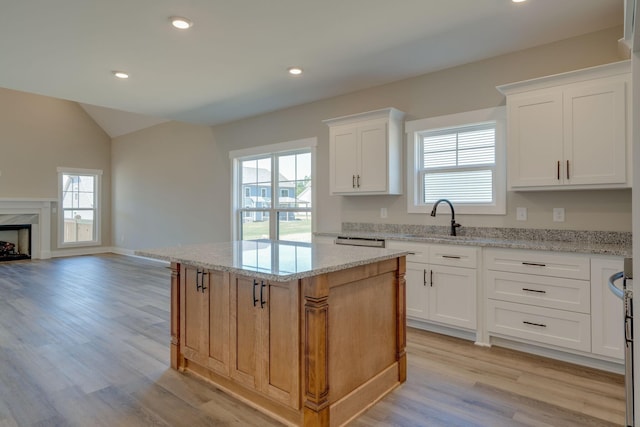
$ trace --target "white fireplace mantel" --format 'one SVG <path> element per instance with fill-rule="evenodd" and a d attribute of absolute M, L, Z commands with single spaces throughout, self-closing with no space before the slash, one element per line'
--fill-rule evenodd
<path fill-rule="evenodd" d="M 41 259 L 46 259 L 51 258 L 51 203 L 57 201 L 56 199 L 42 198 L 0 198 L 0 215 L 33 214 L 38 214 L 38 219 L 37 224 L 32 224 L 32 231 L 31 254 L 32 258 Z"/>

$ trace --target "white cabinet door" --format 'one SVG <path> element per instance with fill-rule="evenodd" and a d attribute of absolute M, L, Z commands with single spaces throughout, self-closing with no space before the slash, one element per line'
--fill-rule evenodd
<path fill-rule="evenodd" d="M 529 92 L 512 96 L 508 100 L 509 161 L 508 166 L 510 187 L 525 187 L 557 185 L 561 180 L 563 126 L 562 119 L 562 92 L 556 89 L 552 90 Z"/>
<path fill-rule="evenodd" d="M 622 301 L 612 294 L 607 285 L 609 277 L 615 273 L 623 270 L 623 261 L 618 259 L 593 257 L 591 261 L 591 290 L 592 308 L 591 317 L 592 349 L 593 353 L 622 360 L 624 356 L 624 334 L 623 327 L 624 321 Z"/>
<path fill-rule="evenodd" d="M 429 316 L 430 320 L 453 326 L 461 327 L 469 329 L 476 329 L 476 269 L 432 265 L 429 284 L 430 291 L 429 298 Z"/>
<path fill-rule="evenodd" d="M 357 160 L 358 158 L 358 131 L 357 127 L 340 126 L 331 130 L 330 149 L 331 154 L 330 167 L 330 184 L 332 193 L 346 193 L 356 191 Z"/>
<path fill-rule="evenodd" d="M 613 188 L 625 188 L 631 186 L 631 180 L 628 160 L 631 154 L 630 85 L 630 63 L 624 61 L 587 69 L 500 86 L 498 90 L 507 95 L 508 127 L 508 167 L 510 188 L 519 190 Z"/>
<path fill-rule="evenodd" d="M 332 119 L 323 121 L 330 127 L 330 194 L 349 195 L 365 195 L 402 194 L 402 160 L 401 155 L 403 143 L 402 120 L 405 114 L 393 107 Z"/>
<path fill-rule="evenodd" d="M 626 183 L 626 102 L 625 98 L 626 90 L 625 82 L 619 79 L 605 80 L 595 83 L 573 85 L 564 91 L 564 114 L 565 122 L 564 149 L 565 169 L 563 178 L 567 184 L 587 184 Z"/>
<path fill-rule="evenodd" d="M 359 145 L 359 159 L 356 183 L 358 191 L 373 192 L 385 192 L 388 188 L 388 159 L 387 122 L 377 122 L 359 128 L 358 131 L 360 144 Z"/>
<path fill-rule="evenodd" d="M 406 267 L 406 313 L 408 317 L 424 320 L 428 320 L 428 299 L 429 289 L 428 284 L 425 280 L 429 272 L 428 265 L 420 263 L 415 263 L 407 262 Z"/>

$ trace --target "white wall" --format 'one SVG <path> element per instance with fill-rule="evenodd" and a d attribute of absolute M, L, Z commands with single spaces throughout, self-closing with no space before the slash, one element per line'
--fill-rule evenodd
<path fill-rule="evenodd" d="M 35 198 L 58 199 L 57 168 L 62 167 L 103 170 L 101 212 L 103 224 L 101 230 L 103 246 L 110 246 L 111 228 L 111 191 L 110 138 L 86 113 L 77 103 L 49 97 L 0 88 L 0 198 Z M 52 214 L 51 237 L 51 251 L 57 251 L 57 214 Z"/>
<path fill-rule="evenodd" d="M 330 196 L 328 186 L 328 129 L 321 120 L 392 106 L 406 112 L 409 120 L 503 105 L 504 98 L 494 87 L 498 85 L 622 60 L 616 43 L 622 34 L 622 27 L 602 31 L 377 87 L 210 128 L 185 124 L 169 123 L 114 139 L 112 155 L 114 182 L 114 245 L 131 248 L 210 240 L 227 240 L 230 235 L 230 176 L 228 154 L 230 150 L 313 137 L 318 137 L 316 190 L 317 202 L 316 211 L 318 231 L 338 230 L 342 221 L 432 224 L 433 219 L 424 215 L 406 214 L 406 198 L 402 196 L 376 196 L 354 197 Z M 525 227 L 631 231 L 631 190 L 602 191 L 508 193 L 508 214 L 504 216 L 460 216 L 460 223 L 469 226 Z M 565 207 L 566 223 L 553 223 L 551 213 L 553 207 Z M 515 222 L 515 207 L 528 207 L 529 221 Z M 388 207 L 388 219 L 379 218 L 380 207 Z M 182 222 L 186 216 L 192 219 L 188 223 Z M 178 185 L 180 179 L 186 184 Z"/>

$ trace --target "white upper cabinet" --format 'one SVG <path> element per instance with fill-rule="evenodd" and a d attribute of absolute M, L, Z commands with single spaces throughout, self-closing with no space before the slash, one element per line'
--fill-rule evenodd
<path fill-rule="evenodd" d="M 631 182 L 630 69 L 629 60 L 617 63 L 497 87 L 507 97 L 508 125 L 508 166 L 509 186 L 512 190 L 618 188 L 629 187 Z"/>
<path fill-rule="evenodd" d="M 351 195 L 402 194 L 401 156 L 402 148 L 402 121 L 405 113 L 393 108 L 378 110 L 324 121 L 330 128 L 330 194 Z"/>

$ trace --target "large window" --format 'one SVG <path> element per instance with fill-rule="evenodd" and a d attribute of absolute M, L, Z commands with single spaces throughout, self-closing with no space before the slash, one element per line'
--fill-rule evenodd
<path fill-rule="evenodd" d="M 311 242 L 313 226 L 313 157 L 315 142 L 316 138 L 231 152 L 234 174 L 234 230 L 232 238 L 244 240 L 267 239 Z"/>
<path fill-rule="evenodd" d="M 58 238 L 59 246 L 83 246 L 100 244 L 100 213 L 99 209 L 100 189 L 102 170 L 93 170 L 58 168 L 59 202 L 59 217 Z"/>
<path fill-rule="evenodd" d="M 408 180 L 408 211 L 415 213 L 429 212 L 435 201 L 444 198 L 449 200 L 456 206 L 456 212 L 479 214 L 505 214 L 506 210 L 505 156 L 504 149 L 504 108 L 495 108 L 414 121 L 406 124 L 409 141 L 408 166 L 410 164 Z"/>

